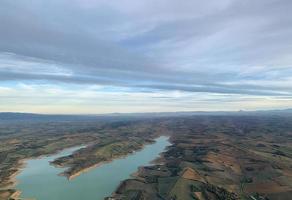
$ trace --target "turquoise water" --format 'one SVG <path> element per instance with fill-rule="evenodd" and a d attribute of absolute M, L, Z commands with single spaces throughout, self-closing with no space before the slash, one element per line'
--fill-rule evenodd
<path fill-rule="evenodd" d="M 146 165 L 157 157 L 169 144 L 168 137 L 162 136 L 156 139 L 156 143 L 148 145 L 142 150 L 123 158 L 115 160 L 111 162 L 100 166 L 80 175 L 72 180 L 68 180 L 64 177 L 57 175 L 65 169 L 55 167 L 49 164 L 49 161 L 51 161 L 58 157 L 70 154 L 78 148 L 73 148 L 65 150 L 52 156 L 44 157 L 37 159 L 33 159 L 26 161 L 27 165 L 17 177 L 18 182 L 16 188 L 21 191 L 21 198 L 43 200 L 82 200 L 80 199 L 102 200 L 113 192 L 122 180 L 129 178 L 132 173 L 136 171 L 139 166 Z"/>

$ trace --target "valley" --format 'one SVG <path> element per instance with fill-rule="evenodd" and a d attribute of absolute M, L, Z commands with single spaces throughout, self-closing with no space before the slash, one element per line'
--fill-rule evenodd
<path fill-rule="evenodd" d="M 211 115 L 201 116 L 196 115 L 192 116 L 144 118 L 121 119 L 107 122 L 90 121 L 68 122 L 43 122 L 29 125 L 25 123 L 9 124 L 5 123 L 1 124 L 1 143 L 0 147 L 1 169 L 1 199 L 14 199 L 18 192 L 14 187 L 16 183 L 15 176 L 23 166 L 23 160 L 53 154 L 63 149 L 83 145 L 85 146 L 69 155 L 56 158 L 49 162 L 62 170 L 61 175 L 73 180 L 82 173 L 88 173 L 102 165 L 132 154 L 144 148 L 145 145 L 153 144 L 156 138 L 160 136 L 168 136 L 170 144 L 160 156 L 155 159 L 154 164 L 139 167 L 133 177 L 127 177 L 107 199 L 154 199 L 176 200 L 239 199 L 254 200 L 269 199 L 273 200 L 288 199 L 292 192 L 292 120 L 291 116 L 271 115 Z"/>

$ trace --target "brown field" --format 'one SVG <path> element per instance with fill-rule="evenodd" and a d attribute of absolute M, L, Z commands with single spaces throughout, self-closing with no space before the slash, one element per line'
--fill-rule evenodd
<path fill-rule="evenodd" d="M 15 194 L 12 186 L 14 182 L 13 175 L 18 172 L 21 165 L 21 160 L 50 154 L 68 147 L 80 145 L 86 145 L 86 147 L 68 156 L 56 159 L 53 164 L 69 168 L 65 171 L 65 175 L 69 177 L 74 176 L 85 170 L 104 162 L 108 162 L 115 158 L 127 155 L 138 149 L 143 148 L 144 144 L 151 143 L 155 137 L 162 135 L 169 135 L 171 144 L 151 166 L 140 166 L 133 179 L 125 180 L 112 195 L 114 199 L 161 200 L 219 200 L 223 199 L 230 200 L 240 199 L 245 200 L 290 200 L 292 195 L 292 116 L 237 116 L 199 116 L 177 117 L 164 117 L 153 119 L 146 119 L 99 123 L 95 122 L 85 123 L 42 123 L 17 125 L 13 124 L 7 125 L 0 124 L 0 165 L 0 199 L 7 199 Z"/>

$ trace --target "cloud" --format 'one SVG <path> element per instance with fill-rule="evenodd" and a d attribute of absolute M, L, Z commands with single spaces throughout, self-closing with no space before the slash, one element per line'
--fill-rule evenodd
<path fill-rule="evenodd" d="M 180 2 L 176 0 L 107 1 L 103 0 L 54 0 L 50 1 L 36 0 L 17 1 L 1 0 L 0 5 L 0 85 L 9 82 L 45 82 L 49 84 L 72 84 L 72 88 L 78 85 L 99 85 L 121 87 L 154 92 L 161 91 L 179 91 L 189 93 L 227 94 L 231 95 L 236 94 L 255 96 L 291 96 L 292 88 L 290 81 L 292 77 L 292 47 L 289 43 L 292 38 L 292 16 L 291 12 L 292 4 L 291 0 L 267 0 L 251 1 L 230 0 L 192 1 Z"/>
<path fill-rule="evenodd" d="M 130 88 L 102 86 L 77 86 L 73 88 L 63 84 L 59 85 L 41 84 L 28 84 L 23 83 L 12 86 L 0 87 L 0 111 L 30 112 L 53 113 L 68 113 L 89 114 L 119 112 L 128 112 L 179 111 L 191 111 L 195 110 L 208 111 L 216 110 L 220 111 L 225 110 L 238 110 L 239 107 L 244 110 L 263 109 L 276 108 L 280 106 L 288 107 L 292 107 L 292 96 L 279 97 L 261 96 L 254 96 L 238 94 L 217 94 L 211 93 L 171 91 L 148 92 L 133 90 Z"/>

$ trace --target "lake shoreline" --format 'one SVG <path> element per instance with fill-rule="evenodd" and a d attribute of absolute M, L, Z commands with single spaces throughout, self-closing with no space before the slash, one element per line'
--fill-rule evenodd
<path fill-rule="evenodd" d="M 76 173 L 71 176 L 67 176 L 63 171 L 63 173 L 55 174 L 58 175 L 65 176 L 68 180 L 72 180 L 80 175 L 93 169 L 120 159 L 126 158 L 136 154 L 142 151 L 149 145 L 157 143 L 158 139 L 162 136 L 155 138 L 154 137 L 153 142 L 149 142 L 142 145 L 141 144 L 141 148 L 138 149 L 129 153 L 119 156 L 113 158 L 109 160 L 101 162 L 89 167 L 83 169 L 77 173 Z M 21 160 L 21 164 L 18 166 L 19 170 L 17 173 L 13 174 L 13 178 L 11 175 L 11 180 L 12 178 L 14 179 L 14 183 L 17 183 L 17 175 L 26 167 L 27 161 L 30 158 L 26 158 Z M 36 160 L 43 157 L 49 157 L 47 156 L 58 154 L 58 152 L 61 152 L 67 149 L 63 149 L 55 153 L 53 153 L 49 155 L 44 155 L 37 157 L 31 159 Z M 19 190 L 15 191 L 12 197 L 16 199 L 21 196 L 21 192 L 22 191 Z M 166 140 L 169 141 L 169 138 L 162 138 L 162 140 L 160 140 L 160 145 L 158 142 L 158 146 L 164 145 L 168 145 L 162 142 Z M 152 162 L 160 157 L 162 152 L 159 153 L 159 154 L 154 157 L 151 161 L 147 161 L 147 162 L 152 163 Z M 65 168 L 62 166 L 49 163 L 52 165 L 57 168 Z M 78 150 L 83 147 L 81 147 L 77 149 L 73 151 L 73 152 Z M 146 164 L 142 164 L 137 167 L 141 166 L 143 166 Z M 133 175 L 130 172 L 129 176 Z M 115 189 L 111 190 L 115 192 Z M 163 146 L 164 148 L 167 146 Z M 71 151 L 71 153 L 69 155 L 73 153 Z M 148 150 L 146 151 L 149 151 L 149 147 Z M 123 181 L 124 179 L 120 180 Z M 118 187 L 119 185 L 115 186 Z M 70 147 L 73 148 L 75 147 Z M 154 151 L 157 152 L 159 151 Z M 153 151 L 152 154 L 154 153 Z M 23 180 L 22 183 L 23 185 Z"/>
<path fill-rule="evenodd" d="M 104 161 L 102 161 L 91 166 L 85 168 L 71 175 L 66 174 L 66 171 L 59 174 L 61 176 L 65 176 L 68 180 L 72 180 L 77 177 L 84 173 L 85 173 L 93 169 L 112 162 L 115 160 L 120 159 L 122 159 L 134 154 L 143 150 L 146 146 L 156 143 L 156 141 L 155 140 L 159 137 L 152 139 L 155 141 L 151 142 L 145 143 L 140 146 L 142 147 L 138 149 L 123 155 L 117 156 L 108 160 Z M 53 163 L 50 162 L 50 164 L 56 167 L 62 168 L 66 168 L 66 166 L 60 165 Z"/>
<path fill-rule="evenodd" d="M 24 170 L 27 165 L 27 161 L 29 160 L 33 160 L 42 159 L 42 158 L 56 155 L 62 152 L 73 148 L 78 148 L 72 152 L 79 150 L 84 147 L 87 144 L 82 144 L 84 145 L 76 145 L 71 147 L 67 147 L 63 149 L 59 149 L 54 152 L 47 154 L 41 155 L 34 157 L 30 157 L 24 158 L 19 160 L 15 168 L 17 171 L 9 176 L 9 178 L 7 181 L 7 185 L 4 185 L 6 186 L 0 188 L 3 191 L 11 189 L 16 190 L 7 198 L 18 199 L 19 199 L 21 194 L 21 191 L 16 189 L 16 187 L 19 182 L 17 179 L 17 176 Z"/>
<path fill-rule="evenodd" d="M 155 158 L 147 164 L 149 164 L 154 166 L 157 165 L 161 165 L 165 164 L 165 160 L 163 160 L 163 154 L 168 146 L 165 146 L 164 150 L 158 154 L 156 158 Z M 117 194 L 118 189 L 130 179 L 127 179 L 120 182 L 120 183 L 112 193 L 110 196 L 104 198 L 104 200 L 110 200 L 111 198 L 115 198 L 115 197 Z M 141 179 L 140 175 L 139 168 L 142 168 L 146 166 L 144 164 L 143 166 L 139 166 L 139 167 L 136 171 L 131 174 L 130 173 L 130 177 L 133 177 L 131 178 L 139 180 Z M 163 136 L 168 138 L 167 140 L 171 145 L 171 137 L 168 135 L 162 135 L 158 137 L 163 137 Z"/>

